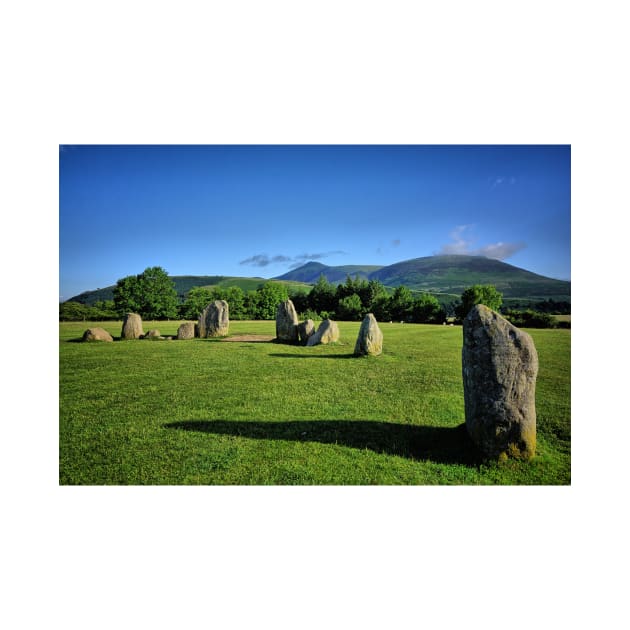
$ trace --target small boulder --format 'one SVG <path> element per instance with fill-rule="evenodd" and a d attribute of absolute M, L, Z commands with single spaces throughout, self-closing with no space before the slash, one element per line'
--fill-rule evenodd
<path fill-rule="evenodd" d="M 135 313 L 127 313 L 124 318 L 121 335 L 121 339 L 140 339 L 143 335 L 143 327 L 140 315 Z"/>
<path fill-rule="evenodd" d="M 150 329 L 144 336 L 145 339 L 159 339 L 161 338 L 160 331 L 157 329 Z"/>
<path fill-rule="evenodd" d="M 325 319 L 320 324 L 316 332 L 311 336 L 309 338 L 307 342 L 307 346 L 312 346 L 320 344 L 326 344 L 336 342 L 339 338 L 339 331 L 337 323 L 329 319 Z"/>
<path fill-rule="evenodd" d="M 354 351 L 356 356 L 379 355 L 382 353 L 382 348 L 383 336 L 376 319 L 372 313 L 368 313 L 362 322 L 357 339 Z"/>
<path fill-rule="evenodd" d="M 191 322 L 183 322 L 179 327 L 177 333 L 177 339 L 180 340 L 191 339 L 195 337 L 195 323 Z"/>
<path fill-rule="evenodd" d="M 228 303 L 224 300 L 216 300 L 211 303 L 201 312 L 198 322 L 199 337 L 203 338 L 212 337 L 220 337 L 228 335 L 229 327 L 229 308 Z"/>
<path fill-rule="evenodd" d="M 297 328 L 299 340 L 302 345 L 306 345 L 309 339 L 315 332 L 315 326 L 313 320 L 309 319 L 305 321 L 300 323 Z"/>
<path fill-rule="evenodd" d="M 536 435 L 535 387 L 538 368 L 538 355 L 532 339 L 528 334 L 512 325 L 502 316 L 483 305 L 475 305 L 463 321 L 462 368 L 466 427 L 472 439 L 486 457 L 501 460 L 512 458 L 528 460 L 535 455 Z"/>
<path fill-rule="evenodd" d="M 110 333 L 102 328 L 98 327 L 94 327 L 86 330 L 83 335 L 82 340 L 87 342 L 92 341 L 98 341 L 113 342 L 113 338 Z"/>
<path fill-rule="evenodd" d="M 276 315 L 276 339 L 281 342 L 286 343 L 298 343 L 298 317 L 293 302 L 289 299 L 278 304 Z"/>

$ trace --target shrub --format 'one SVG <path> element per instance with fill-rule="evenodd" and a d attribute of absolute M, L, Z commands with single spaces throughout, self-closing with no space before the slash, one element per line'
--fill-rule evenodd
<path fill-rule="evenodd" d="M 507 310 L 504 314 L 505 318 L 517 327 L 536 328 L 554 328 L 558 327 L 558 322 L 551 314 L 534 311 L 529 309 L 524 311 Z"/>

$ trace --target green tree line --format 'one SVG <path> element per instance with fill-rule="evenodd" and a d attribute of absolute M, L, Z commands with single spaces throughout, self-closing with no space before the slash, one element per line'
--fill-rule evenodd
<path fill-rule="evenodd" d="M 462 320 L 474 304 L 482 303 L 499 312 L 502 305 L 502 294 L 492 285 L 476 285 L 465 290 L 460 299 L 443 306 L 434 295 L 426 293 L 414 294 L 405 286 L 396 287 L 391 293 L 378 281 L 347 277 L 344 283 L 334 286 L 322 274 L 310 291 L 288 291 L 284 284 L 268 281 L 253 291 L 244 292 L 240 287 L 193 287 L 182 300 L 178 298 L 173 282 L 162 267 L 150 267 L 140 274 L 119 279 L 114 290 L 114 300 L 98 302 L 93 307 L 74 302 L 60 303 L 60 321 L 95 321 L 120 319 L 128 312 L 139 313 L 144 320 L 179 319 L 195 320 L 206 305 L 215 300 L 228 301 L 230 318 L 234 320 L 250 319 L 267 320 L 275 318 L 278 303 L 290 298 L 301 317 L 315 319 L 328 317 L 346 321 L 361 321 L 369 311 L 380 321 L 396 321 L 439 324 L 454 316 L 458 322 Z M 514 324 L 532 327 L 552 327 L 555 319 L 551 316 L 529 310 L 524 312 L 509 310 L 506 315 Z"/>

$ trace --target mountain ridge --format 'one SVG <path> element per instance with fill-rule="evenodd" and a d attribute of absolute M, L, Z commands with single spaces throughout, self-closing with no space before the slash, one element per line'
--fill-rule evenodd
<path fill-rule="evenodd" d="M 298 285 L 303 283 L 305 288 L 317 282 L 322 274 L 332 284 L 343 283 L 348 276 L 369 280 L 377 280 L 390 289 L 404 284 L 409 289 L 458 298 L 466 288 L 475 284 L 492 284 L 507 298 L 546 299 L 550 298 L 570 301 L 571 285 L 570 281 L 554 279 L 493 259 L 480 256 L 452 255 L 417 257 L 386 266 L 370 265 L 352 265 L 328 266 L 316 261 L 310 261 L 284 274 L 272 278 L 223 276 L 172 276 L 178 295 L 182 296 L 194 286 L 241 286 L 245 291 L 271 280 Z M 112 300 L 114 286 L 84 292 L 67 300 L 92 305 L 97 300 Z"/>
<path fill-rule="evenodd" d="M 377 280 L 386 286 L 393 287 L 404 285 L 411 289 L 436 293 L 459 295 L 468 287 L 474 284 L 492 284 L 507 297 L 559 297 L 570 298 L 570 281 L 562 280 L 546 277 L 498 260 L 481 256 L 453 255 L 439 255 L 415 258 L 380 267 L 354 265 L 364 273 L 358 273 L 359 277 L 369 280 Z M 278 280 L 290 280 L 300 278 L 301 282 L 315 283 L 322 273 L 331 284 L 342 267 L 331 267 L 311 262 L 274 278 Z M 351 273 L 346 275 L 355 276 Z"/>

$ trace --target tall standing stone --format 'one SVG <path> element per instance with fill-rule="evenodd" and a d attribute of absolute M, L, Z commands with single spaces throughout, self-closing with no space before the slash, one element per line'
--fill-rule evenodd
<path fill-rule="evenodd" d="M 203 338 L 210 337 L 219 337 L 228 335 L 229 327 L 229 310 L 228 303 L 224 300 L 217 300 L 207 305 L 200 315 L 198 322 L 199 337 Z"/>
<path fill-rule="evenodd" d="M 298 336 L 301 344 L 306 345 L 309 339 L 315 332 L 315 328 L 313 320 L 308 319 L 298 325 Z"/>
<path fill-rule="evenodd" d="M 336 342 L 339 338 L 339 329 L 337 323 L 329 319 L 325 319 L 320 324 L 315 334 L 309 337 L 307 342 L 307 346 L 312 346 L 320 344 L 326 344 Z"/>
<path fill-rule="evenodd" d="M 293 302 L 289 299 L 278 304 L 276 315 L 276 337 L 278 341 L 286 343 L 298 343 L 298 317 Z"/>
<path fill-rule="evenodd" d="M 135 313 L 127 313 L 124 318 L 121 335 L 121 339 L 140 339 L 144 334 L 142 321 L 140 315 Z"/>
<path fill-rule="evenodd" d="M 462 373 L 463 377 L 466 426 L 472 439 L 486 457 L 503 460 L 509 457 L 527 460 L 534 457 L 536 442 L 535 386 L 538 369 L 538 357 L 532 338 L 526 333 L 518 329 L 497 313 L 482 305 L 476 305 L 469 312 L 463 323 Z"/>
<path fill-rule="evenodd" d="M 359 356 L 374 355 L 372 356 L 380 355 L 382 351 L 383 336 L 376 319 L 372 313 L 368 313 L 362 322 L 357 339 L 354 351 L 354 354 Z"/>

